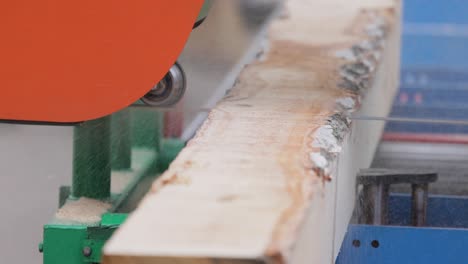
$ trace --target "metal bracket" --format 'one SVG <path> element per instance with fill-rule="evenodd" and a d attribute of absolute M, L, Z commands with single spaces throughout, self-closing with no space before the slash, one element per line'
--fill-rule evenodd
<path fill-rule="evenodd" d="M 162 114 L 157 112 L 144 109 L 133 109 L 117 113 L 110 117 L 81 124 L 75 128 L 74 173 L 71 187 L 60 188 L 59 208 L 81 198 L 98 199 L 109 204 L 110 208 L 93 223 L 83 223 L 79 218 L 61 219 L 55 218 L 48 224 L 44 226 L 44 242 L 39 245 L 39 251 L 43 253 L 43 264 L 76 264 L 101 263 L 101 250 L 105 243 L 125 219 L 128 212 L 132 211 L 150 187 L 153 180 L 165 170 L 183 147 L 185 143 L 179 140 L 162 138 Z M 111 179 L 121 183 L 111 188 Z"/>
<path fill-rule="evenodd" d="M 357 184 L 363 186 L 360 202 L 359 223 L 363 224 L 380 225 L 386 225 L 388 220 L 388 203 L 390 186 L 394 184 L 411 184 L 412 188 L 412 202 L 411 217 L 413 226 L 424 226 L 426 222 L 428 191 L 429 184 L 436 181 L 438 177 L 437 173 L 414 170 L 369 169 L 365 169 L 360 171 L 357 178 Z"/>

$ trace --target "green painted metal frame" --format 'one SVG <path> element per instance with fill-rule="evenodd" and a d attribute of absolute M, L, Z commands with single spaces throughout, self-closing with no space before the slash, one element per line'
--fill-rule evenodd
<path fill-rule="evenodd" d="M 85 197 L 108 202 L 113 205 L 98 223 L 86 224 L 75 221 L 62 221 L 54 218 L 49 224 L 44 226 L 44 238 L 39 248 L 43 255 L 43 264 L 73 264 L 100 263 L 102 248 L 107 240 L 126 218 L 127 213 L 131 211 L 146 192 L 155 178 L 168 167 L 170 163 L 184 146 L 184 142 L 174 139 L 162 139 L 162 114 L 151 109 L 145 108 L 136 108 L 122 111 L 111 116 L 81 124 L 74 129 L 74 154 L 72 187 L 61 187 L 59 204 L 60 208 L 68 202 Z M 120 174 L 127 176 L 129 182 L 117 193 L 111 193 L 111 186 L 112 174 Z"/>
<path fill-rule="evenodd" d="M 81 197 L 85 197 L 95 199 L 109 199 L 111 192 L 111 167 L 109 166 L 111 159 L 111 131 L 110 127 L 111 121 L 111 117 L 104 117 L 104 118 L 83 123 L 75 126 L 74 131 L 73 172 L 71 195 L 71 199 L 76 199 Z"/>
<path fill-rule="evenodd" d="M 44 237 L 45 243 L 39 247 L 44 251 L 44 263 L 65 263 L 69 264 L 98 263 L 101 261 L 101 256 L 102 248 L 107 240 L 111 237 L 115 230 L 125 221 L 127 214 L 113 214 L 109 213 L 104 215 L 99 226 L 92 226 L 73 224 L 51 224 L 45 226 Z"/>

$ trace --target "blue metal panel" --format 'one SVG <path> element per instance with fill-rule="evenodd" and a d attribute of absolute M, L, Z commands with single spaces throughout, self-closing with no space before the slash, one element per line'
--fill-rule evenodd
<path fill-rule="evenodd" d="M 337 264 L 365 264 L 369 263 L 376 264 L 401 264 L 460 263 L 468 263 L 468 229 L 460 229 L 468 227 L 468 198 L 456 196 L 430 196 L 428 201 L 427 224 L 430 228 L 422 228 L 408 227 L 409 223 L 411 203 L 410 196 L 405 194 L 391 194 L 389 201 L 389 224 L 394 226 L 350 225 L 337 260 Z"/>
<path fill-rule="evenodd" d="M 407 0 L 403 1 L 404 7 L 403 41 L 402 48 L 402 76 L 400 93 L 396 99 L 391 116 L 396 117 L 433 119 L 468 120 L 468 44 L 468 0 Z M 468 134 L 468 126 L 436 124 L 389 122 L 386 128 L 386 132 L 421 133 L 454 134 Z"/>
<path fill-rule="evenodd" d="M 468 66 L 468 48 L 466 44 L 468 39 L 468 2 L 465 0 L 408 0 L 403 2 L 404 4 L 403 44 L 402 49 L 402 65 L 404 68 L 411 67 L 445 67 L 466 69 Z"/>
<path fill-rule="evenodd" d="M 453 36 L 449 37 L 445 36 L 429 35 L 409 35 L 405 34 L 403 37 L 402 52 L 402 64 L 404 68 L 409 67 L 444 67 L 456 69 L 468 69 L 468 47 L 466 44 L 468 41 L 468 36 Z"/>
<path fill-rule="evenodd" d="M 447 196 L 435 195 L 429 197 L 428 201 L 427 220 L 427 225 L 433 227 L 468 228 L 468 198 L 459 196 Z M 391 194 L 389 201 L 389 225 L 410 226 L 410 217 L 411 203 L 410 196 L 405 194 Z"/>
<path fill-rule="evenodd" d="M 406 67 L 402 72 L 401 81 L 403 86 L 410 88 L 412 87 L 423 88 L 433 88 L 442 87 L 447 84 L 452 85 L 458 88 L 461 87 L 468 88 L 468 70 L 461 70 L 457 71 L 452 69 L 439 66 L 435 68 L 428 67 L 424 67 L 414 68 Z"/>
<path fill-rule="evenodd" d="M 468 126 L 440 124 L 417 123 L 405 122 L 389 122 L 386 127 L 385 131 L 388 132 L 400 133 L 425 134 L 437 134 L 445 136 L 449 140 L 452 134 L 468 134 Z"/>
<path fill-rule="evenodd" d="M 392 117 L 397 117 L 427 119 L 464 120 L 468 120 L 468 70 L 456 70 L 421 68 L 423 69 L 412 68 L 402 72 L 401 82 L 402 86 L 399 93 L 396 98 L 391 114 Z M 395 122 L 389 122 L 386 128 L 387 132 L 433 133 L 448 134 L 468 134 L 468 126 L 464 125 L 430 124 Z"/>
<path fill-rule="evenodd" d="M 446 229 L 424 228 L 397 227 L 383 226 L 351 225 L 344 241 L 337 260 L 337 264 L 429 264 L 468 263 L 468 231 L 463 229 Z"/>
<path fill-rule="evenodd" d="M 458 23 L 456 24 L 468 23 L 468 2 L 465 0 L 404 0 L 404 21 L 414 23 Z"/>

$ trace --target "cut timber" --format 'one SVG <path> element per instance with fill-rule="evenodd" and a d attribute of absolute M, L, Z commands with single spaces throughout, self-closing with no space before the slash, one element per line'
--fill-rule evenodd
<path fill-rule="evenodd" d="M 285 2 L 285 9 L 282 17 L 273 22 L 268 36 L 269 46 L 261 60 L 247 67 L 230 93 L 211 113 L 207 121 L 161 179 L 156 182 L 139 207 L 105 247 L 105 264 L 175 263 L 179 264 L 224 263 L 291 263 L 296 264 L 333 263 L 338 253 L 354 206 L 355 196 L 355 178 L 357 171 L 370 165 L 383 128 L 384 122 L 352 121 L 348 117 L 353 113 L 369 116 L 387 116 L 398 85 L 400 32 L 400 3 L 393 0 L 290 0 Z"/>

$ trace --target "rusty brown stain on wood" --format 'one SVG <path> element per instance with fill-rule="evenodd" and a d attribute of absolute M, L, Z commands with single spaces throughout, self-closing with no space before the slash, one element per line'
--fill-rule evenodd
<path fill-rule="evenodd" d="M 218 198 L 218 201 L 222 203 L 232 202 L 233 201 L 239 198 L 239 196 L 234 194 L 227 194 L 229 195 L 224 195 Z"/>
<path fill-rule="evenodd" d="M 336 3 L 289 0 L 293 9 L 288 18 L 275 22 L 268 38 L 272 42 L 268 51 L 263 53 L 262 59 L 246 68 L 229 94 L 209 115 L 208 119 L 165 174 L 152 188 L 155 193 L 166 187 L 160 194 L 151 194 L 134 215 L 134 219 L 124 226 L 110 254 L 128 253 L 139 249 L 145 261 L 163 260 L 168 249 L 175 256 L 167 260 L 195 264 L 198 260 L 188 260 L 182 256 L 207 256 L 206 263 L 217 263 L 219 255 L 229 264 L 234 256 L 261 263 L 288 264 L 296 252 L 295 243 L 301 241 L 302 248 L 297 251 L 304 253 L 305 243 L 299 232 L 321 232 L 321 228 L 303 224 L 312 211 L 319 222 L 335 228 L 334 213 L 323 217 L 318 210 L 323 207 L 315 201 L 323 199 L 324 208 L 330 208 L 336 191 L 330 187 L 333 166 L 349 132 L 348 114 L 360 107 L 360 100 L 375 74 L 362 60 L 371 57 L 374 61 L 373 67 L 377 67 L 382 59 L 377 54 L 383 47 L 369 44 L 373 34 L 381 34 L 387 19 L 395 25 L 391 12 L 375 10 L 358 11 L 352 4 L 346 4 L 346 10 L 336 10 Z M 318 18 L 309 18 L 305 7 L 329 10 L 336 16 L 343 14 L 330 33 L 316 24 L 322 21 L 334 23 L 333 16 L 317 14 Z M 146 239 L 147 243 L 137 245 L 121 242 L 122 237 L 135 241 L 146 236 L 150 228 L 155 237 Z M 312 32 L 323 34 L 323 38 L 317 41 L 307 33 L 310 28 Z M 363 0 L 361 6 L 373 6 L 372 0 Z M 393 6 L 391 0 L 374 6 Z M 322 245 L 314 245 L 314 253 L 322 249 Z M 322 237 L 307 242 L 320 243 Z M 334 254 L 325 246 L 327 256 Z M 159 220 L 164 226 L 152 226 Z M 310 210 L 311 205 L 319 205 L 314 211 Z M 185 178 L 192 180 L 183 186 Z M 382 39 L 393 45 L 384 35 Z M 153 212 L 159 212 L 165 216 L 158 216 Z M 189 224 L 183 220 L 191 217 Z M 251 221 L 242 222 L 249 216 Z M 181 214 L 182 221 L 176 223 Z M 380 88 L 372 91 L 384 91 Z M 390 52 L 397 51 L 395 47 Z"/>
<path fill-rule="evenodd" d="M 194 162 L 191 160 L 186 160 L 178 170 L 173 172 L 164 174 L 161 178 L 154 182 L 150 190 L 150 193 L 156 193 L 162 189 L 164 187 L 168 185 L 178 184 L 179 185 L 189 185 L 191 181 L 189 177 L 185 177 L 183 172 L 190 169 L 194 166 L 195 166 Z"/>
<path fill-rule="evenodd" d="M 373 59 L 373 65 L 368 66 L 359 59 L 350 63 L 337 57 L 333 58 L 330 54 L 339 50 L 339 46 L 350 47 L 355 47 L 360 44 L 346 43 L 323 47 L 315 47 L 302 43 L 283 41 L 276 41 L 267 55 L 268 61 L 265 67 L 278 67 L 284 72 L 280 75 L 283 81 L 290 73 L 294 73 L 294 82 L 301 82 L 302 86 L 321 84 L 322 98 L 319 105 L 307 105 L 295 104 L 290 111 L 296 114 L 303 113 L 310 116 L 312 125 L 308 128 L 299 125 L 292 130 L 301 131 L 295 135 L 291 135 L 287 145 L 283 147 L 279 161 L 287 176 L 286 189 L 291 198 L 291 206 L 282 212 L 272 236 L 272 241 L 265 254 L 271 257 L 274 263 L 286 263 L 284 253 L 293 246 L 293 240 L 296 236 L 308 206 L 314 194 L 312 186 L 320 182 L 324 184 L 332 180 L 330 173 L 314 165 L 309 156 L 313 152 L 318 152 L 325 156 L 328 161 L 335 160 L 337 155 L 312 146 L 311 138 L 315 138 L 315 133 L 321 126 L 316 125 L 317 116 L 322 116 L 320 123 L 331 127 L 338 143 L 342 143 L 350 128 L 350 122 L 347 118 L 351 109 L 342 109 L 342 113 L 336 111 L 336 98 L 350 97 L 358 102 L 354 107 L 359 107 L 360 98 L 364 92 L 371 85 L 372 79 L 368 79 L 378 66 L 380 59 L 375 53 L 379 53 L 384 47 L 378 43 L 369 50 L 357 51 L 355 56 L 369 60 Z M 364 36 L 371 42 L 383 42 L 391 29 L 388 25 L 395 13 L 394 9 L 386 10 L 362 10 L 356 18 L 352 26 L 346 30 L 346 34 L 357 36 Z M 349 80 L 343 75 L 343 71 L 368 81 L 358 89 L 350 89 L 348 85 L 343 88 L 343 82 L 349 85 Z M 261 62 L 255 65 L 259 72 L 264 72 Z M 245 73 L 244 78 L 251 80 L 257 76 Z M 295 160 L 303 160 L 304 164 L 290 164 Z M 376 32 L 366 32 L 366 28 L 373 27 Z M 294 83 L 291 83 L 287 90 L 294 91 Z M 298 153 L 297 146 L 302 145 L 302 150 Z M 247 87 L 259 87 L 255 85 L 247 85 Z M 298 137 L 297 135 L 307 135 L 306 137 Z M 379 34 L 372 37 L 372 33 Z M 336 72 L 338 68 L 342 72 Z"/>

